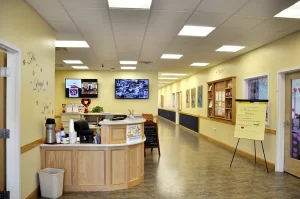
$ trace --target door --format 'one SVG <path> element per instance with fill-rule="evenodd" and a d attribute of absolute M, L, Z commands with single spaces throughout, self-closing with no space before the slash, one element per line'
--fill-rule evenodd
<path fill-rule="evenodd" d="M 181 90 L 180 92 L 176 92 L 176 100 L 175 104 L 176 116 L 176 124 L 179 124 L 180 113 L 181 109 Z"/>
<path fill-rule="evenodd" d="M 286 75 L 286 81 L 285 92 L 286 96 L 285 103 L 285 121 L 286 127 L 285 125 L 284 148 L 285 159 L 284 162 L 284 170 L 289 173 L 298 177 L 300 177 L 300 71 L 295 73 L 291 73 Z"/>
<path fill-rule="evenodd" d="M 4 77 L 0 77 L 0 129 L 4 129 L 6 121 L 5 120 L 6 116 L 5 112 L 6 102 L 6 81 Z M 5 163 L 6 156 L 6 152 L 5 140 L 1 139 L 0 140 L 0 192 L 4 190 L 6 185 L 5 180 L 5 169 L 6 161 Z M 6 66 L 7 55 L 6 52 L 0 50 L 0 68 Z"/>

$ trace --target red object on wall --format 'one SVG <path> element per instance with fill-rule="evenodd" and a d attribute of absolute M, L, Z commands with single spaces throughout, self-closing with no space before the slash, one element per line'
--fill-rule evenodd
<path fill-rule="evenodd" d="M 82 100 L 81 98 L 81 102 L 85 107 L 84 113 L 88 113 L 88 111 L 89 113 L 88 108 L 91 103 L 91 99 L 87 98 L 83 98 Z"/>

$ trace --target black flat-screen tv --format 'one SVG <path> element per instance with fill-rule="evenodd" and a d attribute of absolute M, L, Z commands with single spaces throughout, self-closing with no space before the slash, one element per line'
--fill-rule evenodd
<path fill-rule="evenodd" d="M 68 98 L 97 98 L 98 96 L 98 80 L 96 79 L 66 79 L 65 82 L 65 96 Z"/>
<path fill-rule="evenodd" d="M 148 99 L 149 97 L 149 79 L 115 79 L 115 98 L 118 99 Z"/>

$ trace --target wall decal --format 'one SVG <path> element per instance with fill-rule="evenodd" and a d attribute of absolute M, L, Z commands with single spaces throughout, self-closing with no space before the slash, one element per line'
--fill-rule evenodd
<path fill-rule="evenodd" d="M 39 105 L 39 101 L 37 99 L 36 104 Z"/>
<path fill-rule="evenodd" d="M 40 92 L 44 86 L 44 81 L 40 81 L 37 77 L 34 81 L 34 86 L 33 90 Z"/>
<path fill-rule="evenodd" d="M 40 72 L 43 72 L 43 68 L 40 68 Z"/>
<path fill-rule="evenodd" d="M 35 75 L 35 71 L 33 69 L 32 75 L 34 76 Z"/>
<path fill-rule="evenodd" d="M 50 104 L 46 102 L 44 102 L 42 106 L 43 112 L 42 110 L 42 114 L 45 114 L 46 112 L 47 110 L 48 112 L 46 113 L 51 114 L 50 113 L 50 110 L 49 110 L 50 106 Z"/>
<path fill-rule="evenodd" d="M 29 59 L 29 61 L 27 61 L 27 64 L 31 64 L 31 63 L 36 61 L 35 54 L 32 52 L 27 52 Z"/>

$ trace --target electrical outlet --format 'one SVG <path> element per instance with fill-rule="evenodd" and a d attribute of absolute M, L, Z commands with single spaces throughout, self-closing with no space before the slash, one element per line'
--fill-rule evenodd
<path fill-rule="evenodd" d="M 213 131 L 216 132 L 216 128 L 213 128 Z"/>

